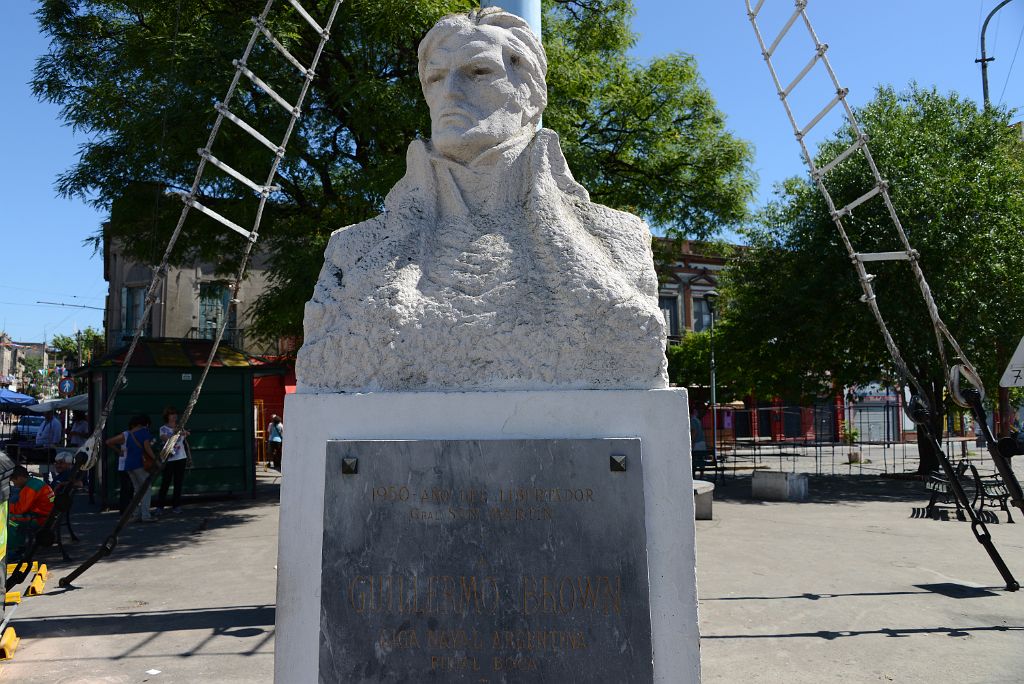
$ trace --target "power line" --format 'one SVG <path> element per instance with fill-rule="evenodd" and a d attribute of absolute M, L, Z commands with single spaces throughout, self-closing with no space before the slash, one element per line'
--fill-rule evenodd
<path fill-rule="evenodd" d="M 28 288 L 9 285 L 5 285 L 3 286 L 5 290 L 15 290 L 40 294 L 78 299 L 103 299 L 102 295 L 89 296 L 45 290 L 37 288 Z M 106 288 L 106 283 L 104 283 L 102 288 Z"/>
<path fill-rule="evenodd" d="M 77 304 L 72 304 L 56 302 L 37 301 L 36 303 L 41 305 L 45 305 L 66 307 L 75 308 L 90 309 L 102 311 L 106 311 L 104 307 L 99 307 Z"/>
<path fill-rule="evenodd" d="M 1021 46 L 1022 40 L 1024 37 L 1024 25 L 1022 25 L 1021 32 L 1018 39 L 1014 54 L 1009 67 L 1007 76 L 998 102 L 1001 103 L 1007 87 Z"/>
<path fill-rule="evenodd" d="M 977 26 L 975 33 L 975 35 L 979 35 L 980 31 L 984 14 L 984 0 L 979 0 L 979 10 Z M 980 47 L 975 39 L 972 36 L 972 41 L 975 45 L 976 57 L 980 57 Z"/>

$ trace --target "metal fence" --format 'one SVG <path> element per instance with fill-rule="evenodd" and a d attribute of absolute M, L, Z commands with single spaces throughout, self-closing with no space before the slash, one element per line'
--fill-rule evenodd
<path fill-rule="evenodd" d="M 743 475 L 757 469 L 820 474 L 893 474 L 917 471 L 919 460 L 916 432 L 898 402 L 865 403 L 842 406 L 825 402 L 808 406 L 773 406 L 750 409 L 720 408 L 716 449 L 721 473 Z M 953 412 L 947 418 L 941 440 L 945 451 L 952 459 L 965 459 L 975 462 L 981 471 L 988 468 L 988 458 L 975 433 L 973 424 L 967 416 Z M 706 441 L 713 442 L 709 415 L 704 418 Z"/>

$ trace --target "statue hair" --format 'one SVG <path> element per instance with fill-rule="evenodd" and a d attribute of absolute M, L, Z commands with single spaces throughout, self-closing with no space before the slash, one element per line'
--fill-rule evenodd
<path fill-rule="evenodd" d="M 466 29 L 488 26 L 504 29 L 507 35 L 507 50 L 510 54 L 506 56 L 510 69 L 510 73 L 527 86 L 530 92 L 530 103 L 538 110 L 534 117 L 538 121 L 547 104 L 546 74 L 548 65 L 545 51 L 541 42 L 525 20 L 498 7 L 489 7 L 464 13 L 449 14 L 437 22 L 423 38 L 418 47 L 418 72 L 422 86 L 428 56 L 435 47 L 451 35 Z"/>

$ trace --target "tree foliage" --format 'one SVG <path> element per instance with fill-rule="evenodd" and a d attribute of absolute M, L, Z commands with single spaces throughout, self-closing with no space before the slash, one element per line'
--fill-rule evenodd
<path fill-rule="evenodd" d="M 38 15 L 42 29 L 52 40 L 50 52 L 39 59 L 32 84 L 37 97 L 60 104 L 65 122 L 89 135 L 76 164 L 57 179 L 61 194 L 81 196 L 112 213 L 107 235 L 122 242 L 134 258 L 156 263 L 182 206 L 167 191 L 188 189 L 197 166 L 196 148 L 203 143 L 214 118 L 213 103 L 222 98 L 252 27 L 253 4 L 224 0 L 43 0 Z M 702 238 L 742 219 L 751 189 L 749 145 L 729 135 L 691 55 L 674 54 L 640 65 L 626 56 L 635 39 L 628 26 L 634 10 L 631 0 L 545 0 L 544 36 L 549 58 L 549 103 L 544 124 L 560 133 L 571 169 L 598 202 L 639 213 L 668 233 Z M 272 282 L 255 307 L 256 330 L 266 337 L 301 333 L 302 304 L 310 297 L 330 231 L 378 214 L 387 191 L 405 172 L 405 150 L 414 137 L 429 137 L 429 118 L 417 78 L 416 48 L 420 38 L 441 15 L 474 7 L 470 0 L 409 0 L 398 12 L 390 0 L 343 2 L 295 136 L 284 162 L 260 232 Z M 180 263 L 202 259 L 232 273 L 242 247 L 237 236 L 193 211 L 174 259 Z M 226 122 L 213 153 L 250 177 L 262 182 L 270 165 L 268 151 Z M 283 111 L 244 80 L 232 110 L 274 140 L 287 122 Z M 201 188 L 204 202 L 242 225 L 251 224 L 255 201 L 232 181 L 216 177 Z M 291 101 L 297 94 L 299 79 L 288 64 L 261 40 L 248 60 L 249 67 Z M 287 8 L 272 15 L 272 30 L 301 62 L 310 64 L 317 40 L 297 16 Z M 306 2 L 321 16 L 329 2 Z"/>
<path fill-rule="evenodd" d="M 904 93 L 882 87 L 858 115 L 871 140 L 871 151 L 890 188 L 892 199 L 929 282 L 942 317 L 978 368 L 992 394 L 1024 328 L 1024 281 L 1021 277 L 1021 256 L 1024 252 L 1024 146 L 1005 109 L 980 110 L 973 102 L 912 84 Z M 764 211 L 759 224 L 746 233 L 750 243 L 726 274 L 722 327 L 730 365 L 761 394 L 819 396 L 839 386 L 882 379 L 897 380 L 877 326 L 867 307 L 859 301 L 862 292 L 822 197 L 807 179 L 790 179 L 779 188 L 777 200 Z M 869 263 L 881 311 L 912 373 L 925 384 L 931 405 L 942 408 L 944 372 L 938 359 L 934 334 L 919 289 L 905 261 Z M 858 208 L 845 224 L 856 249 L 865 253 L 901 250 L 883 203 L 876 199 Z M 839 207 L 868 191 L 874 183 L 864 158 L 859 154 L 830 173 L 825 182 Z M 820 146 L 815 159 L 821 165 L 853 143 L 853 132 L 845 127 Z"/>
<path fill-rule="evenodd" d="M 21 367 L 21 379 L 19 383 L 19 391 L 37 399 L 43 399 L 52 392 L 52 380 L 48 377 L 44 377 L 42 371 L 44 367 L 42 358 L 34 357 L 21 357 L 17 360 Z"/>
<path fill-rule="evenodd" d="M 710 387 L 711 336 L 708 331 L 686 333 L 677 343 L 669 346 L 667 350 L 669 381 L 675 385 L 689 388 Z M 741 398 L 742 394 L 737 394 L 736 387 L 743 385 L 737 381 L 735 372 L 731 363 L 716 363 L 716 386 L 717 400 L 722 403 Z M 716 358 L 721 352 L 720 346 L 721 341 L 716 327 Z"/>
<path fill-rule="evenodd" d="M 57 351 L 56 357 L 60 363 L 67 359 L 79 360 L 79 353 L 81 353 L 81 362 L 84 366 L 91 361 L 93 350 L 104 343 L 103 332 L 89 326 L 73 335 L 54 335 L 50 343 Z"/>

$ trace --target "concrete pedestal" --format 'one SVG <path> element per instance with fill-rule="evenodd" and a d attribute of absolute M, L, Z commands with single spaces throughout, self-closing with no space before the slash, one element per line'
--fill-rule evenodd
<path fill-rule="evenodd" d="M 641 439 L 655 683 L 689 684 L 700 681 L 692 487 L 686 390 L 673 389 L 644 391 L 476 392 L 465 393 L 289 394 L 286 405 L 288 431 L 284 449 L 278 575 L 275 681 L 302 684 L 318 682 L 325 464 L 327 439 L 519 439 L 636 437 Z M 357 525 L 359 521 L 338 521 L 339 526 Z"/>

